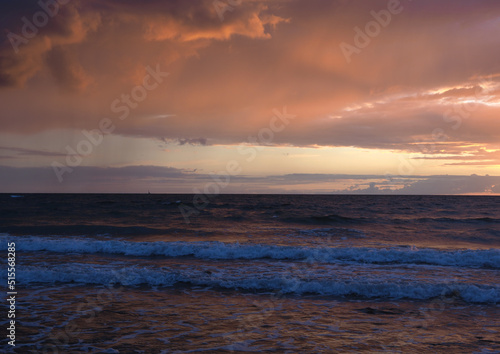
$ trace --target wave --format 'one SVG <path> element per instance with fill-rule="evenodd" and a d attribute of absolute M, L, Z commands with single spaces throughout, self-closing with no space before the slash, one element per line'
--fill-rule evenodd
<path fill-rule="evenodd" d="M 181 241 L 173 242 L 135 242 L 120 240 L 100 240 L 71 237 L 57 238 L 32 236 L 28 237 L 16 237 L 16 250 L 33 252 L 42 251 L 61 253 L 95 254 L 99 253 L 146 257 L 150 256 L 177 257 L 191 257 L 210 260 L 235 260 L 239 259 L 248 260 L 266 259 L 277 260 L 293 260 L 330 263 L 405 264 L 419 264 L 475 268 L 500 269 L 500 250 L 496 249 L 480 250 L 453 250 L 394 248 L 338 247 L 315 247 L 281 246 L 261 244 L 253 244 L 227 243 L 216 241 L 186 242 Z"/>
<path fill-rule="evenodd" d="M 340 281 L 333 279 L 306 279 L 295 277 L 288 277 L 284 274 L 263 275 L 259 273 L 240 273 L 236 275 L 223 274 L 215 275 L 208 271 L 190 269 L 182 271 L 174 271 L 166 267 L 158 269 L 133 266 L 116 269 L 101 266 L 84 264 L 73 264 L 51 268 L 32 266 L 24 266 L 19 268 L 17 281 L 21 284 L 48 283 L 70 283 L 78 285 L 95 284 L 107 286 L 111 289 L 117 285 L 130 286 L 168 287 L 177 286 L 202 286 L 217 289 L 227 289 L 239 291 L 270 292 L 286 295 L 299 295 L 310 294 L 353 298 L 394 299 L 402 299 L 425 300 L 440 297 L 457 297 L 467 302 L 474 303 L 500 303 L 500 286 L 486 284 L 467 284 L 431 283 L 419 281 L 405 282 L 400 282 L 377 280 L 367 280 L 363 278 L 346 281 Z"/>
<path fill-rule="evenodd" d="M 419 222 L 428 222 L 451 223 L 496 223 L 500 222 L 500 219 L 488 217 L 465 218 L 461 218 L 439 217 L 425 217 L 423 218 L 417 218 L 416 221 Z M 402 220 L 407 222 L 409 220 Z"/>
<path fill-rule="evenodd" d="M 168 234 L 177 230 L 173 229 L 164 229 L 141 226 L 124 226 L 102 225 L 85 225 L 81 224 L 69 225 L 63 225 L 50 224 L 46 225 L 11 226 L 3 228 L 8 232 L 18 234 L 34 234 L 32 233 L 51 235 L 49 234 L 70 235 L 94 235 L 101 234 L 126 235 L 140 235 L 144 236 L 149 235 L 155 235 Z"/>
<path fill-rule="evenodd" d="M 280 219 L 281 221 L 290 223 L 294 223 L 314 225 L 319 225 L 330 224 L 334 225 L 339 224 L 354 224 L 365 223 L 371 221 L 370 219 L 363 217 L 350 217 L 334 214 L 328 215 L 322 215 L 300 216 L 287 216 Z"/>

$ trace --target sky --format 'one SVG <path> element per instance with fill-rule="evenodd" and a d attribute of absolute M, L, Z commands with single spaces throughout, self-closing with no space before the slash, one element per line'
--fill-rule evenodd
<path fill-rule="evenodd" d="M 54 192 L 167 193 L 339 193 L 372 194 L 500 194 L 500 2 L 496 0 L 190 0 L 40 0 L 0 1 L 0 193 Z"/>

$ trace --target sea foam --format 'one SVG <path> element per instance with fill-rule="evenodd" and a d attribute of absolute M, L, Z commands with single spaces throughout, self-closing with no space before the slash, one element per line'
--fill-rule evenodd
<path fill-rule="evenodd" d="M 67 237 L 54 238 L 34 236 L 27 237 L 16 237 L 16 250 L 36 252 L 43 251 L 62 253 L 94 254 L 98 253 L 131 256 L 143 256 L 184 257 L 189 256 L 201 259 L 214 260 L 235 260 L 239 259 L 252 260 L 262 259 L 283 260 L 300 260 L 329 263 L 405 264 L 421 264 L 473 268 L 500 269 L 500 250 L 496 249 L 480 250 L 445 250 L 425 248 L 416 250 L 404 247 L 378 248 L 356 247 L 312 247 L 282 246 L 261 244 L 231 243 L 215 241 L 189 242 L 165 242 L 161 241 L 151 242 L 136 242 L 121 240 L 99 240 L 87 238 Z M 5 240 L 12 240 L 12 237 L 0 236 L 3 244 Z"/>
<path fill-rule="evenodd" d="M 321 278 L 307 278 L 291 276 L 285 272 L 270 273 L 246 272 L 246 271 L 215 274 L 199 269 L 188 269 L 176 270 L 166 267 L 158 268 L 131 266 L 115 268 L 108 266 L 85 264 L 72 264 L 55 267 L 33 266 L 19 266 L 18 279 L 19 284 L 62 283 L 71 283 L 77 285 L 97 284 L 107 286 L 113 291 L 113 285 L 163 287 L 182 285 L 264 292 L 273 292 L 278 295 L 294 294 L 298 295 L 309 294 L 314 294 L 326 296 L 353 297 L 380 299 L 403 299 L 424 300 L 439 297 L 445 298 L 452 297 L 458 297 L 467 302 L 476 303 L 500 303 L 500 287 L 492 284 L 478 284 L 450 283 L 436 279 L 432 282 L 421 280 L 407 281 L 391 281 L 391 279 L 362 277 L 339 280 L 333 276 L 329 279 Z"/>

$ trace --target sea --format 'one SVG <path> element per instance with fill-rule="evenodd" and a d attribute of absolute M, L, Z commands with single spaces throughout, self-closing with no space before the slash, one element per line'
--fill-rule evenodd
<path fill-rule="evenodd" d="M 10 303 L 4 300 L 0 307 L 3 332 L 0 353 L 227 353 L 246 352 L 315 353 L 500 353 L 500 196 L 242 195 L 107 194 L 0 194 L 0 241 L 3 264 L 0 277 L 5 299 L 8 292 L 15 291 L 15 341 L 8 337 Z M 9 280 L 7 258 L 15 258 L 14 288 L 6 288 Z"/>

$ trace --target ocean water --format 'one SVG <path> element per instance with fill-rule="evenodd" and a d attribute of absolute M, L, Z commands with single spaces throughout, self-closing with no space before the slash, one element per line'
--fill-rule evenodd
<path fill-rule="evenodd" d="M 500 198 L 467 196 L 213 195 L 202 203 L 192 195 L 162 195 L 36 194 L 16 195 L 2 194 L 0 198 L 0 245 L 6 260 L 8 242 L 16 242 L 16 353 L 177 353 L 188 352 L 229 353 L 233 352 L 334 353 L 500 353 Z M 2 327 L 7 328 L 8 303 L 2 302 Z M 6 289 L 7 266 L 5 261 L 0 281 Z M 3 335 L 2 351 L 15 352 Z"/>

